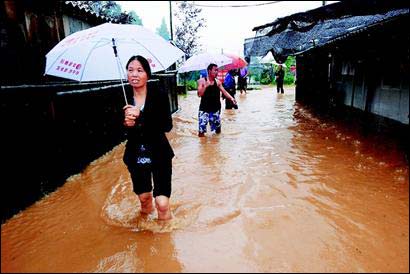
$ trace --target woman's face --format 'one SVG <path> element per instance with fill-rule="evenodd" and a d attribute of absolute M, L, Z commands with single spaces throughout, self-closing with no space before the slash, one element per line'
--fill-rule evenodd
<path fill-rule="evenodd" d="M 137 60 L 133 60 L 135 61 L 130 62 L 127 72 L 128 81 L 133 88 L 136 88 L 141 87 L 146 85 L 148 78 L 147 74 L 144 69 L 140 62 Z"/>

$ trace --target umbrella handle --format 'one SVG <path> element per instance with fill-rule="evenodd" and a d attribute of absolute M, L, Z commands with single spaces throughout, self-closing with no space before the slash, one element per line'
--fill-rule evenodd
<path fill-rule="evenodd" d="M 125 100 L 125 104 L 128 105 L 128 100 L 127 102 L 126 94 L 123 81 L 122 82 L 122 78 L 120 78 L 123 92 L 124 98 Z"/>
<path fill-rule="evenodd" d="M 115 44 L 115 40 L 116 39 L 112 38 L 113 47 L 112 45 L 115 57 L 118 57 L 117 53 L 117 49 Z"/>
<path fill-rule="evenodd" d="M 118 71 L 120 75 L 120 79 L 122 87 L 124 97 L 126 105 L 128 105 L 128 103 L 125 90 L 124 85 L 122 78 L 124 76 L 125 78 L 125 75 L 121 75 L 122 67 L 121 61 L 120 60 L 118 56 L 116 56 L 117 66 Z"/>
<path fill-rule="evenodd" d="M 124 97 L 126 105 L 128 105 L 128 100 L 127 102 L 126 94 L 123 81 L 122 82 L 121 67 L 121 63 L 118 56 L 117 48 L 115 44 L 115 40 L 116 39 L 112 38 L 113 48 L 114 53 L 117 63 L 117 68 L 119 72 L 120 76 L 120 79 L 122 87 Z"/>

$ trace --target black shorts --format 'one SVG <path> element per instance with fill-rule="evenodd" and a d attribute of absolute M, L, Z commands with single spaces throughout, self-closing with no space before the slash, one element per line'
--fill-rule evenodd
<path fill-rule="evenodd" d="M 171 194 L 171 188 L 172 166 L 172 157 L 168 160 L 162 160 L 161 163 L 147 165 L 142 167 L 137 165 L 127 165 L 129 171 L 132 179 L 133 187 L 134 192 L 138 195 L 143 193 L 150 192 L 154 189 L 153 194 L 154 198 L 158 196 L 163 195 L 169 198 Z"/>
<path fill-rule="evenodd" d="M 247 77 L 244 78 L 240 77 L 238 79 L 238 89 L 243 90 L 247 88 Z"/>

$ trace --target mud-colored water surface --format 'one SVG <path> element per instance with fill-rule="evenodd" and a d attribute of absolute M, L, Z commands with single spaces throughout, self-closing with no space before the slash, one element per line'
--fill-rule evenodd
<path fill-rule="evenodd" d="M 176 155 L 173 162 L 172 220 L 168 222 L 157 222 L 155 213 L 149 216 L 141 216 L 139 203 L 132 189 L 130 177 L 122 160 L 124 144 L 120 144 L 104 156 L 94 161 L 80 174 L 71 177 L 62 187 L 6 222 L 1 229 L 1 272 L 322 272 L 409 272 L 409 169 L 403 154 L 391 144 L 379 143 L 337 123 L 322 120 L 294 101 L 294 91 L 288 88 L 284 95 L 278 94 L 271 89 L 251 90 L 247 95 L 237 95 L 239 110 L 222 110 L 222 134 L 216 135 L 208 132 L 205 138 L 197 138 L 197 111 L 199 100 L 195 93 L 179 97 L 180 111 L 173 115 L 174 128 L 168 135 Z"/>

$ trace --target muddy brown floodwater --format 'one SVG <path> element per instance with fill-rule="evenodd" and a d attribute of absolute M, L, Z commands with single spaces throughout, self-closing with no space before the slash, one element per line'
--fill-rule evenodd
<path fill-rule="evenodd" d="M 179 97 L 180 111 L 174 115 L 174 128 L 168 136 L 176 154 L 173 164 L 172 222 L 157 222 L 155 213 L 147 217 L 139 216 L 139 203 L 132 191 L 130 177 L 122 161 L 124 144 L 120 144 L 107 154 L 93 162 L 80 174 L 70 177 L 62 187 L 6 222 L 1 229 L 1 272 L 342 272 L 409 272 L 409 169 L 402 152 L 392 144 L 378 143 L 340 124 L 319 118 L 294 101 L 294 90 L 288 88 L 283 96 L 270 88 L 250 91 L 247 95 L 237 95 L 239 110 L 222 110 L 222 133 L 218 135 L 207 134 L 204 138 L 197 138 L 197 110 L 200 101 L 193 91 L 184 97 Z"/>

